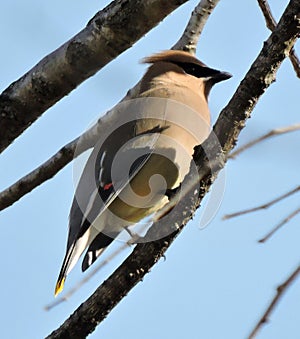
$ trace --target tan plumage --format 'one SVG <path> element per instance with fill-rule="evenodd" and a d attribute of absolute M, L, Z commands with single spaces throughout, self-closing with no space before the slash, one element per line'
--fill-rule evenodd
<path fill-rule="evenodd" d="M 195 146 L 202 143 L 209 133 L 210 125 L 210 116 L 207 100 L 210 89 L 217 82 L 228 79 L 231 75 L 209 68 L 189 53 L 181 51 L 165 51 L 146 58 L 142 61 L 151 64 L 142 79 L 138 94 L 121 109 L 125 122 L 112 131 L 105 140 L 95 147 L 87 163 L 77 188 L 70 213 L 69 232 L 67 251 L 56 286 L 56 294 L 62 290 L 65 278 L 68 273 L 76 263 L 83 252 L 88 248 L 82 264 L 83 271 L 88 268 L 119 233 L 125 228 L 140 221 L 141 219 L 158 210 L 168 202 L 166 191 L 178 187 L 188 172 Z M 114 158 L 120 155 L 114 176 Z M 129 178 L 125 172 L 126 164 L 130 160 Z M 96 177 L 96 183 L 89 179 Z"/>
<path fill-rule="evenodd" d="M 167 50 L 144 58 L 141 63 L 154 64 L 162 61 L 166 62 L 170 62 L 175 63 L 181 62 L 192 63 L 201 66 L 205 67 L 207 66 L 191 54 L 187 52 L 183 51 L 173 50 Z"/>

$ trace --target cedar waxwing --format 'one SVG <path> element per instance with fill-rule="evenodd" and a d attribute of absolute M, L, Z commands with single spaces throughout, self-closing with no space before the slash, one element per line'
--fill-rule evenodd
<path fill-rule="evenodd" d="M 230 74 L 209 68 L 195 57 L 186 52 L 170 50 L 145 58 L 143 62 L 151 64 L 141 81 L 138 95 L 116 107 L 120 122 L 112 131 L 105 131 L 89 157 L 77 186 L 69 217 L 69 231 L 66 253 L 55 289 L 55 295 L 62 291 L 66 276 L 78 261 L 83 252 L 87 249 L 82 265 L 83 272 L 93 263 L 110 243 L 125 229 L 133 225 L 162 208 L 169 200 L 168 192 L 179 187 L 189 170 L 195 146 L 201 144 L 208 136 L 210 129 L 210 115 L 207 101 L 209 92 L 214 84 L 230 78 Z"/>

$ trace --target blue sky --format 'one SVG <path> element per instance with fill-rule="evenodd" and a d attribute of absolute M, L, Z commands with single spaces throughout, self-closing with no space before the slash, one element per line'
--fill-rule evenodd
<path fill-rule="evenodd" d="M 274 293 L 276 288 L 299 263 L 299 217 L 289 223 L 264 245 L 256 242 L 281 219 L 298 207 L 299 194 L 267 210 L 227 221 L 221 220 L 224 214 L 264 203 L 299 184 L 299 146 L 300 131 L 265 141 L 229 163 L 224 171 L 226 185 L 223 199 L 217 214 L 204 229 L 199 227 L 205 204 L 167 252 L 166 260 L 161 260 L 137 287 L 128 294 L 89 338 L 125 338 L 170 338 L 175 339 L 185 337 L 192 339 L 245 338 L 261 315 Z M 65 250 L 68 216 L 74 188 L 71 163 L 56 176 L 0 214 L 2 278 L 0 282 L 1 314 L 1 337 L 6 338 L 43 338 L 61 324 L 96 288 L 128 254 L 129 250 L 114 260 L 67 302 L 48 312 L 43 307 L 54 300 L 53 291 Z M 146 55 L 171 47 L 180 36 L 197 1 L 189 1 L 136 44 L 50 109 L 0 156 L 0 189 L 3 189 L 47 159 L 61 147 L 84 131 L 91 122 L 116 103 L 141 77 L 145 69 L 138 61 Z M 0 58 L 1 72 L 0 83 L 1 91 L 27 71 L 43 57 L 82 29 L 87 22 L 107 1 L 57 1 L 48 2 L 11 0 L 1 3 L 0 20 L 2 43 Z M 269 35 L 256 1 L 247 0 L 239 1 L 228 0 L 220 2 L 205 28 L 198 47 L 197 56 L 208 65 L 232 73 L 233 78 L 215 87 L 209 97 L 213 120 L 230 98 Z M 277 74 L 277 80 L 260 100 L 240 137 L 240 145 L 274 128 L 299 122 L 299 84 L 290 63 L 287 59 Z M 270 323 L 263 328 L 257 338 L 300 338 L 300 283 L 297 279 L 272 315 Z M 276 19 L 280 16 L 289 1 L 269 1 Z M 68 277 L 66 291 L 77 283 L 83 276 L 79 266 Z"/>

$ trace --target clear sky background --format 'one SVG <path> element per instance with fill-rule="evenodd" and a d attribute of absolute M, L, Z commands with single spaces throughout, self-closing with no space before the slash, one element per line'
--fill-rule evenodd
<path fill-rule="evenodd" d="M 205 204 L 167 252 L 165 261 L 161 260 L 145 278 L 122 301 L 89 338 L 141 338 L 238 339 L 246 337 L 274 295 L 276 288 L 299 263 L 300 256 L 299 245 L 300 234 L 299 217 L 294 219 L 264 245 L 256 243 L 268 230 L 299 205 L 299 194 L 267 210 L 227 221 L 221 220 L 224 214 L 261 204 L 298 185 L 300 164 L 299 149 L 300 132 L 295 132 L 265 142 L 244 153 L 237 159 L 228 163 L 224 172 L 226 184 L 223 200 L 217 214 L 205 228 L 201 228 L 201 214 L 205 209 Z M 96 288 L 128 254 L 129 250 L 120 256 L 98 274 L 67 302 L 58 306 L 49 312 L 44 311 L 44 306 L 54 300 L 53 290 L 65 251 L 69 210 L 73 194 L 72 163 L 52 179 L 0 213 L 1 261 L 0 298 L 1 338 L 43 338 L 60 325 Z M 46 160 L 62 146 L 83 132 L 92 121 L 120 100 L 123 96 L 142 76 L 146 66 L 138 63 L 141 58 L 172 46 L 180 36 L 197 1 L 190 1 L 167 18 L 140 41 L 50 109 L 0 156 L 0 190 L 5 188 Z M 42 58 L 81 30 L 92 16 L 109 1 L 54 0 L 50 2 L 31 0 L 2 1 L 0 15 L 1 48 L 0 59 L 0 83 L 1 91 L 31 68 Z M 206 25 L 198 47 L 197 56 L 211 67 L 231 72 L 234 78 L 215 86 L 210 97 L 210 106 L 214 120 L 230 98 L 269 35 L 256 0 L 222 0 Z M 300 85 L 288 59 L 278 73 L 277 80 L 260 100 L 240 137 L 240 145 L 274 128 L 299 122 L 299 97 Z M 300 283 L 298 278 L 257 338 L 300 338 Z M 68 277 L 65 289 L 73 287 L 83 277 L 79 265 Z M 289 1 L 269 1 L 277 20 Z"/>

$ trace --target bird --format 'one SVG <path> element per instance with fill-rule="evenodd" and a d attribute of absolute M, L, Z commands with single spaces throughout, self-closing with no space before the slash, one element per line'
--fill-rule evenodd
<path fill-rule="evenodd" d="M 195 146 L 201 144 L 208 136 L 211 126 L 208 98 L 211 89 L 216 83 L 229 79 L 232 75 L 207 66 L 193 55 L 185 51 L 175 50 L 166 50 L 145 58 L 141 61 L 149 65 L 139 84 L 137 93 L 115 108 L 120 121 L 116 125 L 104 132 L 95 145 L 87 161 L 76 189 L 69 216 L 69 226 L 67 248 L 55 288 L 55 296 L 62 291 L 67 276 L 85 251 L 85 255 L 82 262 L 82 272 L 89 268 L 103 252 L 122 231 L 127 230 L 131 235 L 129 227 L 156 213 L 170 201 L 170 192 L 180 187 L 189 170 Z"/>

